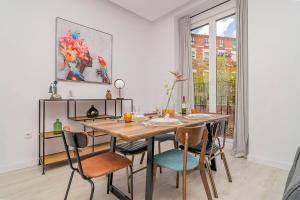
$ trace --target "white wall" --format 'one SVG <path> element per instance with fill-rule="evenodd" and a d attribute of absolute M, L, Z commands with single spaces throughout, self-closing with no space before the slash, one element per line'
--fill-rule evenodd
<path fill-rule="evenodd" d="M 1 97 L 0 136 L 0 172 L 6 171 L 37 164 L 38 152 L 38 98 L 49 98 L 48 86 L 55 78 L 55 20 L 57 16 L 113 34 L 113 78 L 123 78 L 126 83 L 123 95 L 134 99 L 138 105 L 144 100 L 140 92 L 145 90 L 143 85 L 138 83 L 143 79 L 143 67 L 147 60 L 145 59 L 148 54 L 147 43 L 150 36 L 150 23 L 104 0 L 28 0 L 24 1 L 18 0 L 0 0 L 0 36 L 1 40 L 0 48 L 1 68 L 2 74 L 0 87 Z M 67 91 L 71 87 L 76 98 L 104 98 L 106 89 L 110 89 L 116 97 L 117 91 L 111 86 L 91 84 L 59 82 L 59 92 L 63 97 L 67 97 Z M 48 128 L 52 125 L 57 112 L 62 119 L 64 123 L 72 123 L 64 119 L 66 108 L 62 104 L 50 107 L 51 112 L 48 116 Z M 32 139 L 23 138 L 26 133 L 32 133 Z"/>
<path fill-rule="evenodd" d="M 300 109 L 299 105 L 300 99 L 300 85 L 299 81 L 300 67 L 299 57 L 300 33 L 300 3 L 293 0 L 249 0 L 249 83 L 250 89 L 249 93 L 250 109 L 250 152 L 249 159 L 284 168 L 289 168 L 296 150 L 300 143 L 299 117 Z"/>

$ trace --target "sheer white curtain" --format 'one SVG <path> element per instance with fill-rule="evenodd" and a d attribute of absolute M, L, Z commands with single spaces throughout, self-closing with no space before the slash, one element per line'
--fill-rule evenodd
<path fill-rule="evenodd" d="M 188 103 L 192 106 L 194 106 L 194 97 L 193 76 L 192 66 L 191 45 L 191 20 L 190 16 L 185 16 L 180 18 L 178 22 L 179 40 L 179 67 L 180 73 L 182 73 L 187 80 L 187 81 L 182 82 L 179 88 L 179 99 L 183 96 L 185 96 L 187 100 Z"/>
<path fill-rule="evenodd" d="M 239 157 L 246 157 L 248 153 L 249 130 L 248 103 L 248 0 L 236 0 L 236 8 L 237 30 L 237 48 L 238 52 L 237 57 L 237 83 L 236 106 L 235 121 L 234 136 L 233 147 L 232 152 L 234 156 Z"/>

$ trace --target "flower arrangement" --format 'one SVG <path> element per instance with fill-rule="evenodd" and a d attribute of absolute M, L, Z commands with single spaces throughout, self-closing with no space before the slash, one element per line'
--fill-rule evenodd
<path fill-rule="evenodd" d="M 183 75 L 178 72 L 169 72 L 174 76 L 174 80 L 171 86 L 167 83 L 165 83 L 165 87 L 167 92 L 167 96 L 168 98 L 165 110 L 168 110 L 171 98 L 173 94 L 174 89 L 177 82 L 181 82 L 187 80 L 183 78 Z"/>
<path fill-rule="evenodd" d="M 59 43 L 60 47 L 60 51 L 64 58 L 64 67 L 68 66 L 74 77 L 84 81 L 84 78 L 77 66 L 81 63 L 90 59 L 89 56 L 89 51 L 87 46 L 85 43 L 84 39 L 80 39 L 80 34 L 81 33 L 68 31 L 67 33 L 60 37 Z"/>

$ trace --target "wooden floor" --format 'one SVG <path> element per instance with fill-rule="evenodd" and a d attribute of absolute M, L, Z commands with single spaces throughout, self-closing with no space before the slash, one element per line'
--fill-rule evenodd
<path fill-rule="evenodd" d="M 284 186 L 288 172 L 286 171 L 265 166 L 249 162 L 244 159 L 237 159 L 230 156 L 230 152 L 227 152 L 228 160 L 233 179 L 233 183 L 228 183 L 223 166 L 218 158 L 218 170 L 214 175 L 219 194 L 219 200 L 281 200 Z M 68 166 L 64 165 L 48 170 L 45 175 L 41 175 L 41 170 L 38 166 L 0 175 L 0 200 L 62 200 L 64 196 L 70 173 L 71 172 Z M 156 200 L 177 200 L 181 199 L 181 190 L 175 188 L 175 172 L 164 170 L 160 176 L 158 172 L 154 198 Z M 187 179 L 188 195 L 188 199 L 194 200 L 199 199 L 205 200 L 206 196 L 204 190 L 198 170 L 189 174 Z M 90 186 L 88 182 L 82 180 L 79 175 L 75 175 L 72 187 L 71 187 L 69 199 L 78 200 L 88 199 L 90 190 Z M 140 200 L 144 199 L 145 178 L 145 170 L 135 175 L 134 180 L 134 196 L 136 200 Z M 114 196 L 106 194 L 106 178 L 98 178 L 95 182 L 96 189 L 94 199 L 103 200 L 107 199 L 110 200 L 116 199 Z M 122 191 L 127 192 L 125 176 L 125 170 L 116 173 L 114 177 L 114 184 L 118 186 Z M 140 164 L 135 164 L 137 168 Z"/>

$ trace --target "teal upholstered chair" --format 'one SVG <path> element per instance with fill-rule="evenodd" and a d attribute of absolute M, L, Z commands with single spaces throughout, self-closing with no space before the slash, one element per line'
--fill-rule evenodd
<path fill-rule="evenodd" d="M 201 177 L 208 199 L 211 200 L 212 198 L 208 184 L 206 176 L 205 167 L 205 159 L 206 149 L 208 137 L 208 132 L 205 126 L 200 126 L 196 127 L 185 127 L 179 128 L 176 132 L 176 141 L 185 145 L 184 150 L 176 149 L 172 149 L 156 155 L 154 157 L 154 184 L 156 175 L 157 167 L 167 168 L 173 170 L 177 172 L 176 182 L 176 186 L 178 189 L 179 181 L 179 173 L 182 173 L 182 183 L 183 187 L 182 188 L 182 192 L 183 200 L 186 200 L 186 181 L 187 171 L 195 169 L 199 166 Z M 192 154 L 188 152 L 188 145 L 198 145 L 202 143 L 202 153 L 200 157 L 196 157 Z"/>
<path fill-rule="evenodd" d="M 155 136 L 155 141 L 159 142 L 158 143 L 158 152 L 160 155 L 161 151 L 161 143 L 168 141 L 173 141 L 174 143 L 174 148 L 177 148 L 177 144 L 175 138 L 175 134 L 173 133 L 165 133 L 167 134 L 162 134 Z M 162 173 L 162 168 L 160 168 L 160 173 Z"/>
<path fill-rule="evenodd" d="M 160 155 L 161 151 L 161 143 L 168 141 L 173 141 L 174 143 L 174 148 L 177 148 L 178 147 L 177 143 L 175 139 L 175 134 L 173 133 L 167 133 L 165 134 L 156 135 L 155 137 L 155 141 L 158 142 L 158 152 Z M 144 155 L 143 153 L 141 159 L 140 164 L 142 164 L 144 159 Z M 160 173 L 162 173 L 162 169 L 160 167 Z"/>

